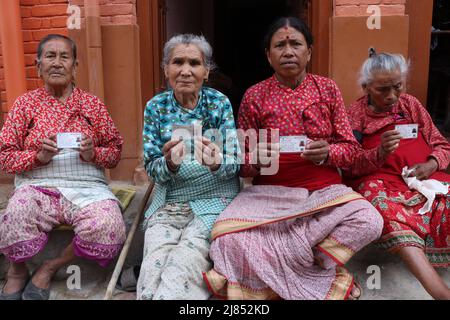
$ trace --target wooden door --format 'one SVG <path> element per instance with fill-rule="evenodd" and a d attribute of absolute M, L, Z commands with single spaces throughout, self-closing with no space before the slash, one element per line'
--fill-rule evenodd
<path fill-rule="evenodd" d="M 161 68 L 162 54 L 163 47 L 166 40 L 165 22 L 166 8 L 164 0 L 137 0 L 137 18 L 140 31 L 140 45 L 141 77 L 142 99 L 144 108 L 147 101 L 148 101 L 165 87 L 164 79 L 164 75 Z"/>
<path fill-rule="evenodd" d="M 333 12 L 333 0 L 301 0 L 303 1 L 296 1 L 293 9 L 298 17 L 307 23 L 313 34 L 314 42 L 312 60 L 308 67 L 308 72 L 310 72 L 324 76 L 329 76 L 329 72 L 330 28 L 330 22 Z"/>

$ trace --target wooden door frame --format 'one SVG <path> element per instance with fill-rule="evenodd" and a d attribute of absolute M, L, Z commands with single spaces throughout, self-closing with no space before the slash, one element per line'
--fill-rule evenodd
<path fill-rule="evenodd" d="M 314 43 L 311 66 L 312 73 L 327 77 L 329 76 L 330 72 L 330 22 L 333 15 L 333 0 L 309 0 L 311 7 L 309 11 L 309 15 L 310 27 L 312 31 L 314 39 Z"/>
<path fill-rule="evenodd" d="M 164 79 L 161 67 L 162 55 L 162 51 L 166 38 L 166 26 L 165 17 L 166 9 L 164 0 L 137 0 L 136 4 L 137 12 L 137 20 L 140 30 L 140 44 L 141 82 L 143 105 L 149 100 L 164 87 Z M 312 73 L 324 76 L 328 76 L 330 71 L 330 21 L 333 14 L 333 0 L 308 0 L 310 8 L 308 19 L 313 35 L 315 43 L 313 51 L 311 67 Z"/>
<path fill-rule="evenodd" d="M 406 13 L 409 17 L 410 28 L 409 31 L 409 59 L 412 61 L 413 65 L 410 72 L 409 83 L 409 90 L 423 105 L 427 105 L 430 58 L 430 50 L 429 50 L 431 43 L 431 31 L 434 1 L 421 1 L 407 0 L 405 5 Z"/>
<path fill-rule="evenodd" d="M 147 102 L 156 94 L 160 91 L 163 85 L 164 77 L 161 66 L 162 56 L 162 50 L 166 39 L 165 4 L 165 0 L 136 0 L 137 21 L 139 29 L 141 76 L 142 104 L 144 109 Z"/>

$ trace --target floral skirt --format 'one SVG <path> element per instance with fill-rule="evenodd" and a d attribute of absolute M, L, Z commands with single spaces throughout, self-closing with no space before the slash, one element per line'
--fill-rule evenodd
<path fill-rule="evenodd" d="M 391 252 L 395 252 L 404 247 L 415 247 L 422 248 L 425 252 L 431 264 L 436 267 L 446 267 L 450 266 L 450 197 L 441 195 L 437 196 L 433 204 L 431 212 L 424 215 L 419 215 L 418 212 L 427 201 L 425 197 L 416 191 L 401 192 L 397 190 L 388 189 L 383 180 L 370 180 L 361 184 L 358 189 L 360 193 L 370 201 L 381 214 L 384 220 L 384 225 L 383 234 L 378 243 L 381 247 Z"/>

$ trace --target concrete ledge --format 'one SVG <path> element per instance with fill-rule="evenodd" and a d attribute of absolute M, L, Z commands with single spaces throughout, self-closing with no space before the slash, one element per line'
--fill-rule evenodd
<path fill-rule="evenodd" d="M 363 288 L 362 300 L 418 300 L 431 298 L 409 271 L 398 257 L 381 250 L 374 245 L 370 245 L 355 255 L 347 265 L 348 270 L 352 272 Z M 81 273 L 81 290 L 68 290 L 67 285 L 67 280 L 70 275 L 65 267 L 57 273 L 52 285 L 51 299 L 86 300 L 102 300 L 116 262 L 104 269 L 93 262 L 82 259 L 76 259 L 72 264 L 80 267 Z M 61 250 L 69 244 L 73 237 L 73 232 L 67 231 L 52 231 L 47 247 L 29 262 L 30 270 L 33 270 L 45 260 L 57 256 Z M 143 230 L 139 227 L 136 233 L 126 260 L 124 268 L 141 263 L 143 250 L 144 236 Z M 136 195 L 124 214 L 124 218 L 127 228 L 127 234 L 134 220 L 147 187 L 145 186 L 138 189 Z M 374 265 L 380 267 L 381 283 L 381 288 L 377 290 L 369 290 L 366 283 L 373 274 L 368 272 L 368 267 Z M 135 293 L 126 293 L 116 290 L 113 298 L 122 300 L 135 299 Z M 0 287 L 1 287 L 8 264 L 4 257 L 0 255 Z M 449 286 L 450 284 L 450 268 L 437 270 Z"/>

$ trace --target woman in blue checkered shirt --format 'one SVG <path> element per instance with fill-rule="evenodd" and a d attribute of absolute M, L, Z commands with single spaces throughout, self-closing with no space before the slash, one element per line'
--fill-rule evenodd
<path fill-rule="evenodd" d="M 167 42 L 164 49 L 163 67 L 170 89 L 156 96 L 148 102 L 145 110 L 143 139 L 145 167 L 149 175 L 156 183 L 152 204 L 146 213 L 144 254 L 137 286 L 137 299 L 207 299 L 210 295 L 202 278 L 202 273 L 211 269 L 211 262 L 209 258 L 210 232 L 217 217 L 238 193 L 239 189 L 238 169 L 238 145 L 232 107 L 227 97 L 218 91 L 204 86 L 210 71 L 214 66 L 212 59 L 212 49 L 204 37 L 187 34 L 174 37 Z"/>

